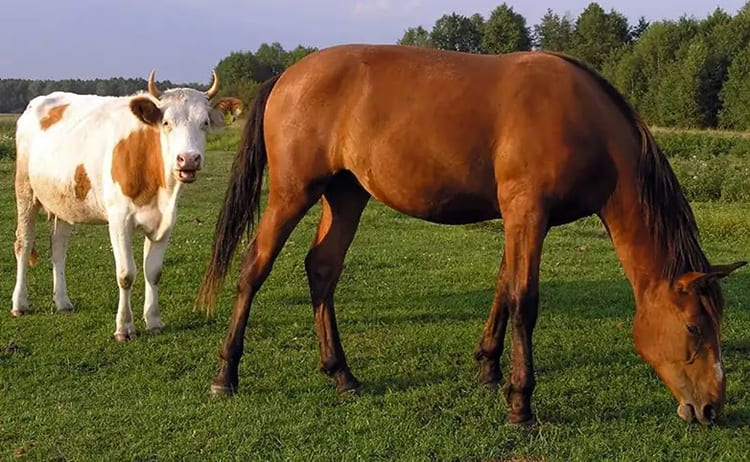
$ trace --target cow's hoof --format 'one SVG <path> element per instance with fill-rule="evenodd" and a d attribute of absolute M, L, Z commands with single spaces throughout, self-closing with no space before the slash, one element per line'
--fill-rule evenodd
<path fill-rule="evenodd" d="M 56 310 L 56 314 L 60 314 L 64 315 L 71 314 L 74 312 L 74 308 L 72 304 L 69 307 L 59 308 Z"/>
<path fill-rule="evenodd" d="M 119 343 L 125 343 L 130 341 L 133 339 L 133 335 L 126 333 L 116 333 L 114 336 L 115 341 Z"/>
<path fill-rule="evenodd" d="M 17 318 L 21 317 L 29 313 L 27 312 L 29 311 L 19 310 L 11 310 L 10 314 L 11 314 L 12 317 Z"/>
<path fill-rule="evenodd" d="M 163 327 L 155 327 L 147 329 L 147 333 L 150 335 L 158 335 L 162 333 Z"/>
<path fill-rule="evenodd" d="M 222 396 L 229 397 L 235 394 L 235 388 L 231 386 L 225 385 L 223 384 L 211 383 L 210 387 L 210 391 L 213 396 Z"/>
<path fill-rule="evenodd" d="M 73 311 L 74 310 L 74 306 L 70 300 L 66 297 L 65 299 L 57 300 L 55 300 L 55 304 L 57 308 L 57 313 L 68 313 Z"/>

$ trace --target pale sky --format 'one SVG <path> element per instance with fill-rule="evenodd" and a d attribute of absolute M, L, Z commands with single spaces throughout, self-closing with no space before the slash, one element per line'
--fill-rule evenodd
<path fill-rule="evenodd" d="M 455 12 L 468 15 L 478 12 L 486 17 L 503 0 L 138 0 L 0 0 L 0 78 L 60 79 L 71 78 L 145 77 L 152 68 L 157 69 L 157 78 L 181 82 L 208 82 L 211 68 L 232 51 L 256 50 L 261 43 L 278 41 L 288 50 L 299 44 L 321 48 L 341 43 L 395 43 L 408 27 L 422 25 L 429 30 L 436 19 L 446 13 Z M 684 14 L 704 18 L 718 6 L 734 15 L 746 0 L 603 0 L 598 2 L 607 11 L 613 8 L 627 16 L 632 24 L 642 15 L 651 21 L 676 18 Z M 568 12 L 575 18 L 591 0 L 508 0 L 508 4 L 526 17 L 528 26 L 536 24 L 548 7 L 559 14 Z"/>

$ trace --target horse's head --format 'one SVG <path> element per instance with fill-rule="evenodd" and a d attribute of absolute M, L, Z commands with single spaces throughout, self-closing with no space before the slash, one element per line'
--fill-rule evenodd
<path fill-rule="evenodd" d="M 678 401 L 678 415 L 689 422 L 695 418 L 703 425 L 711 424 L 724 404 L 725 394 L 725 380 L 721 352 L 720 325 L 723 301 L 717 281 L 746 263 L 739 262 L 735 264 L 712 268 L 710 272 L 688 272 L 679 277 L 674 284 L 661 284 L 653 288 L 642 302 L 644 306 L 636 315 L 633 328 L 635 345 L 638 352 L 655 370 Z"/>

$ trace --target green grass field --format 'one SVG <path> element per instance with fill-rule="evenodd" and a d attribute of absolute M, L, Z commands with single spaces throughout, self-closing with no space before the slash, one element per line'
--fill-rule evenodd
<path fill-rule="evenodd" d="M 602 226 L 592 218 L 552 231 L 546 241 L 542 270 L 540 316 L 534 341 L 538 383 L 534 404 L 540 425 L 530 430 L 505 425 L 506 407 L 500 396 L 478 388 L 472 353 L 486 319 L 503 244 L 499 222 L 453 227 L 435 225 L 405 217 L 373 202 L 366 211 L 337 292 L 338 319 L 349 363 L 364 386 L 360 396 L 338 396 L 329 380 L 317 371 L 318 356 L 303 261 L 320 210 L 312 210 L 291 237 L 257 299 L 250 320 L 238 394 L 232 399 L 213 398 L 208 390 L 227 323 L 237 271 L 231 274 L 214 320 L 192 310 L 193 302 L 207 258 L 232 156 L 229 152 L 210 152 L 206 169 L 181 199 L 178 224 L 167 254 L 160 297 L 166 330 L 159 336 L 140 335 L 127 345 L 112 341 L 117 292 L 113 260 L 105 226 L 76 227 L 68 256 L 69 293 L 78 310 L 70 315 L 55 315 L 51 295 L 48 225 L 40 215 L 37 243 L 41 263 L 30 271 L 30 296 L 34 314 L 16 320 L 8 316 L 15 271 L 12 247 L 15 219 L 11 161 L 0 161 L 0 298 L 5 302 L 0 313 L 0 460 L 494 460 L 748 460 L 750 432 L 750 271 L 741 270 L 724 284 L 727 302 L 724 337 L 728 400 L 723 422 L 710 430 L 678 420 L 675 401 L 648 366 L 635 354 L 630 333 L 634 308 L 631 291 Z M 727 262 L 750 257 L 750 203 L 699 203 L 694 205 L 703 233 L 704 248 L 712 261 Z M 141 271 L 132 301 L 139 319 L 143 295 Z M 140 236 L 135 245 L 138 260 L 142 249 Z"/>

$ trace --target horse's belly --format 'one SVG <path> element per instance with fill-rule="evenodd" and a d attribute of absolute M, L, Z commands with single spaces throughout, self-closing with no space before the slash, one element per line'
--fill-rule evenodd
<path fill-rule="evenodd" d="M 381 181 L 366 175 L 359 179 L 361 184 L 375 199 L 404 214 L 432 222 L 443 224 L 463 224 L 483 221 L 500 217 L 499 209 L 494 188 L 487 188 L 483 190 L 477 187 L 467 187 L 457 182 L 437 182 L 431 184 L 403 179 L 399 181 L 393 181 L 393 177 L 386 181 Z"/>
<path fill-rule="evenodd" d="M 437 196 L 434 201 L 428 203 L 426 207 L 416 208 L 412 210 L 402 210 L 402 212 L 432 222 L 444 224 L 462 224 L 473 223 L 497 218 L 501 217 L 496 202 L 474 193 L 459 193 Z"/>

